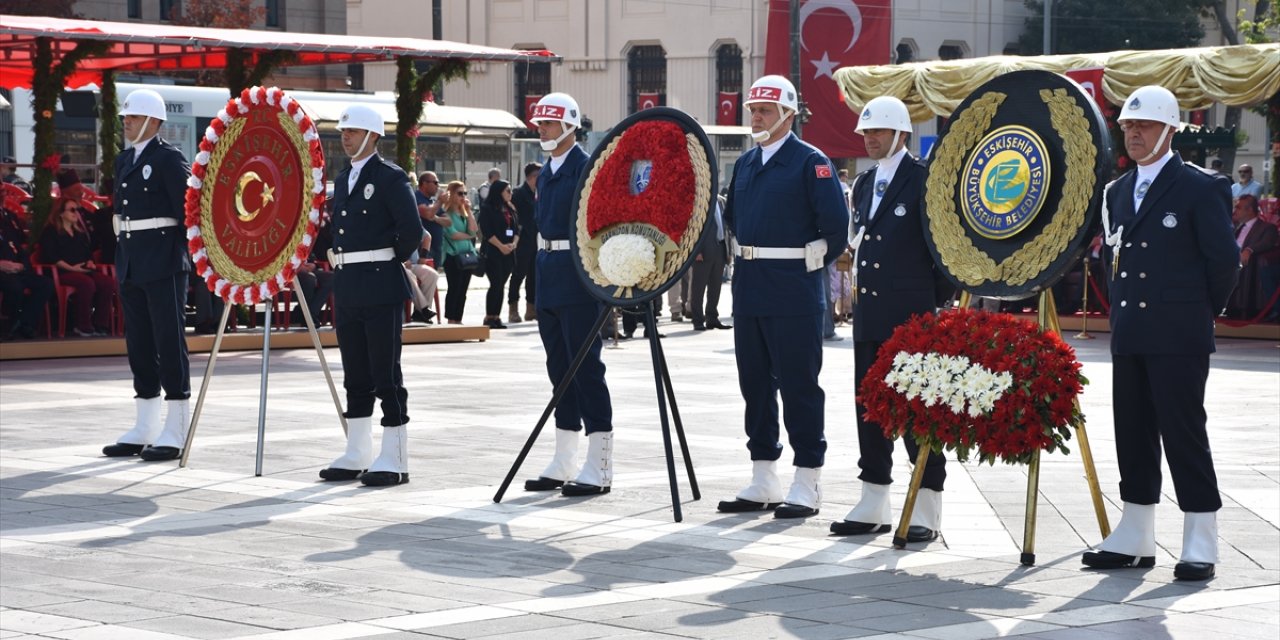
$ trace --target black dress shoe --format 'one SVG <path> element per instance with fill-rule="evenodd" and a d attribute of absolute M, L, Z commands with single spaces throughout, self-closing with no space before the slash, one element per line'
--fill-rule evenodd
<path fill-rule="evenodd" d="M 732 325 L 722 323 L 718 321 L 712 321 L 707 323 L 707 327 L 711 329 L 720 329 L 724 330 L 733 329 Z"/>
<path fill-rule="evenodd" d="M 876 524 L 845 520 L 841 521 L 832 522 L 830 526 L 830 532 L 834 535 L 860 535 L 885 533 L 891 531 L 891 525 L 887 524 Z"/>
<path fill-rule="evenodd" d="M 1215 565 L 1212 563 L 1194 562 L 1180 562 L 1175 566 L 1174 573 L 1175 578 L 1179 580 L 1198 581 L 1206 580 L 1215 576 Z"/>
<path fill-rule="evenodd" d="M 612 487 L 607 486 L 599 486 L 571 481 L 563 485 L 561 492 L 562 496 L 569 497 L 579 497 L 586 496 L 601 495 L 609 493 Z"/>
<path fill-rule="evenodd" d="M 542 476 L 534 479 L 527 479 L 524 484 L 525 491 L 549 491 L 561 488 L 565 483 L 564 481 Z"/>
<path fill-rule="evenodd" d="M 719 501 L 717 510 L 722 513 L 739 513 L 759 511 L 774 511 L 782 502 L 778 502 L 764 503 L 736 498 L 731 501 Z"/>
<path fill-rule="evenodd" d="M 1155 556 L 1135 556 L 1106 551 L 1084 552 L 1082 559 L 1084 565 L 1096 569 L 1143 568 L 1153 567 L 1155 563 Z"/>
<path fill-rule="evenodd" d="M 367 471 L 359 476 L 361 482 L 366 486 L 392 486 L 409 482 L 409 474 L 385 471 Z"/>
<path fill-rule="evenodd" d="M 104 447 L 102 451 L 104 456 L 111 457 L 125 457 L 137 455 L 146 447 L 144 445 L 121 443 L 116 443 Z"/>
<path fill-rule="evenodd" d="M 701 332 L 706 331 L 707 327 L 700 323 L 695 322 L 693 326 L 693 330 L 697 332 Z"/>
<path fill-rule="evenodd" d="M 774 510 L 775 519 L 790 519 L 811 517 L 818 514 L 820 510 L 810 507 L 784 502 Z"/>
<path fill-rule="evenodd" d="M 150 446 L 141 451 L 139 455 L 142 460 L 147 461 L 164 461 L 176 459 L 181 456 L 182 450 L 175 447 L 163 446 L 158 447 Z"/>
<path fill-rule="evenodd" d="M 935 540 L 939 536 L 939 532 L 923 526 L 913 525 L 908 528 L 906 540 L 909 542 L 927 542 Z"/>
<path fill-rule="evenodd" d="M 319 475 L 322 480 L 329 481 L 349 481 L 356 480 L 364 472 L 361 470 L 356 470 L 336 468 L 327 468 L 320 470 Z"/>

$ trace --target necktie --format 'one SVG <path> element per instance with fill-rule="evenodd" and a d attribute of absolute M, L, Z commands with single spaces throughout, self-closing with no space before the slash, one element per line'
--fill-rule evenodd
<path fill-rule="evenodd" d="M 1151 182 L 1150 180 L 1143 180 L 1137 187 L 1135 191 L 1135 195 L 1138 200 L 1142 200 L 1145 196 L 1149 189 Z"/>

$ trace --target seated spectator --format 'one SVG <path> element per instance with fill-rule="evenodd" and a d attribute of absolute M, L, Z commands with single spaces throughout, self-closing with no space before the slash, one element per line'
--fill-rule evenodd
<path fill-rule="evenodd" d="M 83 222 L 77 201 L 66 197 L 60 197 L 54 201 L 54 207 L 40 239 L 40 260 L 57 268 L 61 284 L 75 289 L 71 298 L 76 304 L 74 333 L 80 336 L 107 335 L 117 283 L 115 279 L 99 270 L 93 259 L 91 238 Z"/>
<path fill-rule="evenodd" d="M 1251 195 L 1242 195 L 1236 201 L 1232 215 L 1237 244 L 1240 248 L 1240 260 L 1242 267 L 1236 287 L 1228 301 L 1228 314 L 1233 317 L 1248 319 L 1255 317 L 1272 296 L 1272 290 L 1263 290 L 1261 275 L 1267 255 L 1276 250 L 1278 243 L 1278 232 L 1275 226 L 1258 218 L 1258 199 Z"/>
<path fill-rule="evenodd" d="M 406 271 L 413 296 L 414 311 L 412 317 L 414 321 L 430 324 L 437 313 L 430 308 L 436 294 L 439 275 L 433 266 L 429 266 L 430 259 L 418 257 L 426 254 L 429 249 L 423 248 L 421 253 L 415 252 L 403 265 Z M 429 242 L 432 237 L 428 234 L 424 234 L 424 243 Z"/>
<path fill-rule="evenodd" d="M 11 156 L 5 156 L 0 161 L 0 179 L 3 183 L 15 185 L 30 194 L 32 190 L 32 186 L 16 174 L 16 159 Z"/>
<path fill-rule="evenodd" d="M 27 339 L 35 337 L 41 313 L 55 290 L 51 279 L 34 273 L 28 254 L 23 245 L 24 233 L 16 216 L 8 210 L 1 210 L 0 215 L 0 292 L 3 296 L 3 313 L 13 321 L 4 335 L 6 339 Z"/>

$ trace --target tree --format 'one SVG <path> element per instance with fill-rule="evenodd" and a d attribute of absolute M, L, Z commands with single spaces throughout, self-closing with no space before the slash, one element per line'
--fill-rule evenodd
<path fill-rule="evenodd" d="M 1270 6 L 1269 0 L 1257 0 L 1254 4 L 1253 21 L 1244 21 L 1245 10 L 1235 17 L 1240 24 L 1239 34 L 1228 15 L 1225 0 L 1197 0 L 1203 15 L 1210 15 L 1216 20 L 1225 40 L 1231 45 L 1241 44 L 1241 35 L 1245 35 L 1245 42 L 1250 43 L 1267 42 L 1265 19 L 1274 12 L 1274 8 Z M 1236 132 L 1241 122 L 1242 110 L 1240 106 L 1227 106 L 1224 113 L 1223 127 Z M 1218 156 L 1230 171 L 1235 165 L 1236 147 L 1218 149 Z"/>
<path fill-rule="evenodd" d="M 1129 0 L 1122 2 L 1111 0 L 1052 0 L 1051 34 L 1052 54 L 1089 53 L 1129 49 L 1141 50 L 1191 47 L 1199 44 L 1205 34 L 1199 18 L 1207 0 Z M 1023 54 L 1034 55 L 1043 54 L 1044 0 L 1023 0 L 1031 12 L 1019 41 L 1019 49 Z"/>
<path fill-rule="evenodd" d="M 197 80 L 204 84 L 226 84 L 231 96 L 238 96 L 243 89 L 258 85 L 275 69 L 296 60 L 296 53 L 282 50 L 256 51 L 241 49 L 230 49 L 227 53 L 227 62 L 221 73 L 213 70 L 195 72 Z M 265 16 L 265 7 L 254 7 L 254 0 L 185 0 L 175 8 L 174 23 L 181 25 L 230 29 L 248 29 Z"/>
<path fill-rule="evenodd" d="M 397 163 L 408 173 L 413 174 L 415 170 L 414 156 L 419 118 L 423 110 L 423 103 L 428 93 L 437 89 L 444 82 L 456 79 L 467 80 L 469 67 L 467 61 L 450 59 L 433 61 L 430 67 L 423 73 L 416 72 L 412 57 L 397 57 L 396 104 L 398 120 L 396 131 L 396 149 Z"/>

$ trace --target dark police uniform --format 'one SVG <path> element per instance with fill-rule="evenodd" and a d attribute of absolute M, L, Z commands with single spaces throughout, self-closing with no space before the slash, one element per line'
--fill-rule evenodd
<path fill-rule="evenodd" d="M 915 314 L 933 313 L 936 308 L 936 292 L 945 278 L 935 265 L 925 239 L 921 211 L 927 168 L 909 153 L 904 153 L 873 215 L 871 209 L 875 188 L 877 168 L 873 167 L 858 176 L 852 196 L 853 207 L 852 224 L 855 231 L 862 231 L 856 258 L 857 303 L 854 307 L 853 326 L 856 388 L 860 387 L 880 348 L 896 328 Z M 863 419 L 864 406 L 858 401 L 856 409 L 860 455 L 860 480 L 877 485 L 891 485 L 893 441 L 884 436 L 881 425 Z M 928 459 L 921 487 L 942 492 L 945 477 L 945 457 L 933 452 Z M 908 436 L 904 441 L 912 463 L 917 459 L 918 447 L 914 439 Z"/>
<path fill-rule="evenodd" d="M 113 202 L 119 221 L 117 233 L 116 268 L 124 314 L 126 345 L 137 398 L 155 398 L 163 388 L 165 400 L 184 400 L 190 397 L 189 359 L 184 334 L 189 264 L 184 226 L 184 200 L 190 168 L 182 152 L 156 135 L 147 144 L 137 158 L 135 149 L 126 150 L 117 156 L 115 163 L 116 183 Z M 160 218 L 172 218 L 177 224 L 151 229 L 135 229 L 133 224 Z"/>
<path fill-rule="evenodd" d="M 1123 225 L 1118 266 L 1112 273 L 1113 250 L 1108 246 L 1106 263 L 1110 276 L 1110 315 L 1115 427 L 1122 500 L 1127 503 L 1150 505 L 1160 501 L 1161 479 L 1160 455 L 1162 442 L 1182 512 L 1213 512 L 1222 507 L 1207 434 L 1204 395 L 1209 368 L 1209 354 L 1214 351 L 1214 318 L 1224 308 L 1239 269 L 1239 253 L 1232 234 L 1230 180 L 1185 163 L 1175 153 L 1150 184 L 1138 211 L 1134 211 L 1136 171 L 1132 170 L 1110 185 L 1106 198 L 1112 233 Z"/>
<path fill-rule="evenodd" d="M 335 266 L 334 293 L 336 313 L 335 325 L 344 372 L 344 386 L 347 396 L 346 418 L 372 417 L 375 397 L 381 401 L 383 427 L 396 427 L 408 424 L 407 392 L 403 385 L 400 361 L 404 302 L 412 296 L 403 263 L 419 248 L 423 233 L 412 188 L 407 175 L 400 167 L 373 154 L 361 168 L 353 190 L 348 190 L 349 166 L 335 180 L 331 222 L 334 255 L 391 248 L 395 257 L 383 261 L 365 262 Z"/>
<path fill-rule="evenodd" d="M 523 281 L 525 288 L 526 302 L 531 307 L 536 304 L 537 281 L 533 274 L 537 251 L 536 241 L 538 230 L 535 215 L 537 199 L 533 189 L 526 183 L 522 183 L 519 187 L 514 189 L 512 200 L 518 213 L 520 241 L 516 251 L 516 265 L 511 279 L 508 297 L 508 304 L 517 304 L 519 300 L 519 287 Z"/>
<path fill-rule="evenodd" d="M 591 340 L 590 352 L 580 366 L 569 389 L 555 409 L 556 428 L 577 431 L 585 424 L 586 434 L 612 431 L 612 411 L 610 395 L 605 380 L 605 366 L 600 356 L 602 342 L 598 334 L 592 335 L 591 329 L 603 306 L 582 284 L 574 268 L 572 252 L 567 249 L 548 250 L 545 244 L 538 248 L 535 268 L 537 317 L 540 336 L 546 352 L 548 375 L 554 387 L 562 381 L 574 357 L 583 344 Z M 575 144 L 567 153 L 562 165 L 553 173 L 549 158 L 538 175 L 535 222 L 544 242 L 567 241 L 571 233 L 570 210 L 580 176 L 588 160 L 587 154 Z"/>
<path fill-rule="evenodd" d="M 54 292 L 52 279 L 34 273 L 28 254 L 22 245 L 24 234 L 16 217 L 6 210 L 0 212 L 0 260 L 20 263 L 24 269 L 15 273 L 0 272 L 0 292 L 4 298 L 7 313 L 14 319 L 7 337 L 20 339 L 34 337 L 38 326 L 41 312 Z"/>
<path fill-rule="evenodd" d="M 821 366 L 825 305 L 826 269 L 807 271 L 804 259 L 736 259 L 732 284 L 735 346 L 739 383 L 746 404 L 745 423 L 751 460 L 777 460 L 781 454 L 777 397 L 781 393 L 787 429 L 796 467 L 822 468 L 826 449 L 824 434 L 824 393 L 817 381 Z M 767 163 L 761 166 L 761 148 L 756 146 L 736 160 L 724 214 L 725 224 L 742 246 L 799 248 L 822 237 L 828 241 L 824 265 L 835 261 L 846 245 L 850 217 L 835 170 L 826 155 L 790 133 Z"/>

